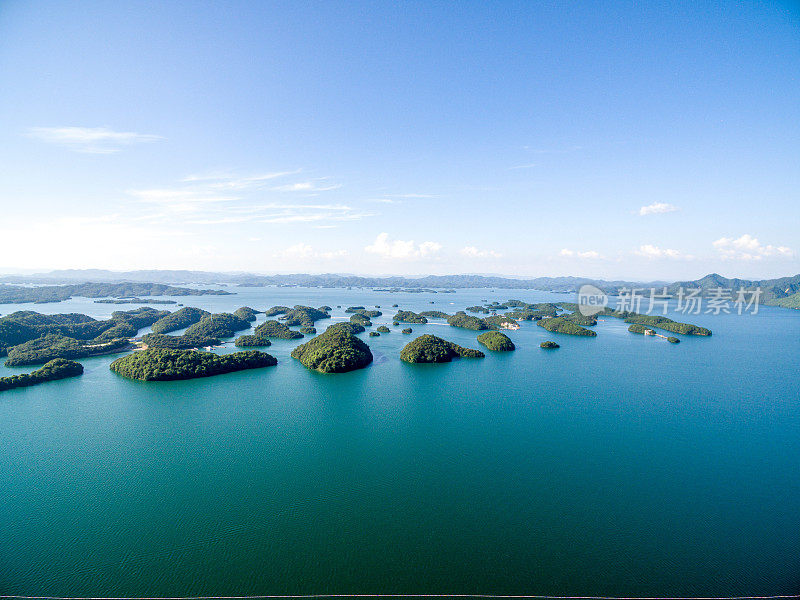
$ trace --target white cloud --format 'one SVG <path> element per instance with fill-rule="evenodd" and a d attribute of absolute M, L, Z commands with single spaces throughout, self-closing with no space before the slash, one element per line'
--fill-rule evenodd
<path fill-rule="evenodd" d="M 639 210 L 639 215 L 643 216 L 655 214 L 661 214 L 673 212 L 680 210 L 678 207 L 671 204 L 665 203 L 661 203 L 657 202 L 646 206 L 642 206 Z"/>
<path fill-rule="evenodd" d="M 300 169 L 292 171 L 271 172 L 245 176 L 238 176 L 227 173 L 214 173 L 199 175 L 191 175 L 186 177 L 181 181 L 189 183 L 202 183 L 214 189 L 227 189 L 242 190 L 262 187 L 268 182 L 275 179 L 291 175 L 301 173 Z"/>
<path fill-rule="evenodd" d="M 560 251 L 560 255 L 564 257 L 587 259 L 598 259 L 603 258 L 601 254 L 594 250 L 582 251 L 575 251 L 565 248 Z"/>
<path fill-rule="evenodd" d="M 428 241 L 423 242 L 417 245 L 413 240 L 406 241 L 400 240 L 390 240 L 388 234 L 384 232 L 379 234 L 376 238 L 373 244 L 365 247 L 366 252 L 379 255 L 386 258 L 397 259 L 412 259 L 427 258 L 435 256 L 441 250 L 442 245 L 436 242 Z"/>
<path fill-rule="evenodd" d="M 332 185 L 323 185 L 321 186 L 314 182 L 310 181 L 300 182 L 273 187 L 272 190 L 282 192 L 306 192 L 313 193 L 333 190 L 341 187 L 341 185 L 334 184 Z"/>
<path fill-rule="evenodd" d="M 315 251 L 313 247 L 304 243 L 298 243 L 274 254 L 275 258 L 284 258 L 300 260 L 318 260 L 323 259 L 328 260 L 343 257 L 348 254 L 346 250 L 342 250 L 326 252 L 321 252 Z"/>
<path fill-rule="evenodd" d="M 694 257 L 682 253 L 674 249 L 663 249 L 651 244 L 640 245 L 639 249 L 634 251 L 635 254 L 650 259 L 681 259 L 690 260 Z"/>
<path fill-rule="evenodd" d="M 713 242 L 713 246 L 717 249 L 723 259 L 748 260 L 761 260 L 765 258 L 791 258 L 795 253 L 788 247 L 784 246 L 762 245 L 757 238 L 749 234 L 745 234 L 736 239 L 723 237 Z"/>
<path fill-rule="evenodd" d="M 44 142 L 64 146 L 76 152 L 100 154 L 109 154 L 118 152 L 125 147 L 135 144 L 152 142 L 163 140 L 162 136 L 129 132 L 120 132 L 105 128 L 69 127 L 35 127 L 28 130 L 28 135 Z"/>
<path fill-rule="evenodd" d="M 472 246 L 468 246 L 463 248 L 459 252 L 463 255 L 472 258 L 485 258 L 489 257 L 494 258 L 499 258 L 503 255 L 493 250 L 480 250 L 476 247 Z"/>

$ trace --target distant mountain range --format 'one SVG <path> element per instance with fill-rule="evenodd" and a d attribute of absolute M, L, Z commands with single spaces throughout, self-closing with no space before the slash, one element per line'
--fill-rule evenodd
<path fill-rule="evenodd" d="M 174 284 L 203 284 L 253 286 L 356 287 L 412 289 L 429 288 L 461 289 L 468 288 L 527 289 L 567 293 L 576 292 L 583 284 L 592 284 L 613 295 L 623 288 L 667 288 L 673 295 L 680 288 L 699 288 L 706 292 L 720 287 L 736 290 L 742 287 L 749 289 L 760 287 L 762 291 L 761 303 L 800 308 L 800 275 L 764 280 L 749 280 L 724 277 L 718 274 L 710 274 L 698 280 L 677 282 L 654 281 L 650 282 L 614 281 L 577 277 L 542 277 L 527 279 L 468 274 L 413 277 L 368 277 L 345 274 L 295 274 L 269 275 L 179 270 L 144 270 L 120 272 L 90 269 L 86 270 L 61 270 L 38 274 L 0 276 L 0 284 L 73 284 L 78 282 Z"/>

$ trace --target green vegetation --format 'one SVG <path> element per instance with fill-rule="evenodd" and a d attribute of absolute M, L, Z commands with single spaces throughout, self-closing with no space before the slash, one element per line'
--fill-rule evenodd
<path fill-rule="evenodd" d="M 144 299 L 133 297 L 135 298 L 117 299 L 105 299 L 95 300 L 94 303 L 103 304 L 147 304 L 162 305 L 177 304 L 177 301 L 172 300 Z"/>
<path fill-rule="evenodd" d="M 483 306 L 481 306 L 475 305 L 477 306 L 471 306 L 466 308 L 466 311 L 487 314 L 491 313 L 489 312 L 491 311 Z"/>
<path fill-rule="evenodd" d="M 454 315 L 448 317 L 447 321 L 450 326 L 474 330 L 486 330 L 490 328 L 488 324 L 482 319 L 468 315 L 463 311 L 459 311 Z"/>
<path fill-rule="evenodd" d="M 253 335 L 242 335 L 237 338 L 234 343 L 236 347 L 266 347 L 271 346 L 271 341 L 265 337 Z"/>
<path fill-rule="evenodd" d="M 399 321 L 393 321 L 392 325 L 396 327 L 400 324 Z"/>
<path fill-rule="evenodd" d="M 406 328 L 402 330 L 402 334 L 410 334 L 413 332 L 412 328 Z"/>
<path fill-rule="evenodd" d="M 711 336 L 712 332 L 705 328 L 690 324 L 682 323 L 674 321 L 666 317 L 651 315 L 643 315 L 632 313 L 632 314 L 623 320 L 627 323 L 640 324 L 662 329 L 675 333 L 687 335 L 692 335 Z"/>
<path fill-rule="evenodd" d="M 441 311 L 432 310 L 430 311 L 423 311 L 418 314 L 424 317 L 437 318 L 446 319 L 450 317 L 449 314 Z"/>
<path fill-rule="evenodd" d="M 270 317 L 279 315 L 287 313 L 292 309 L 286 306 L 277 305 L 279 306 L 274 306 L 264 311 L 265 317 Z"/>
<path fill-rule="evenodd" d="M 217 290 L 181 288 L 159 283 L 145 283 L 128 282 L 124 283 L 87 283 L 64 285 L 27 287 L 6 285 L 0 285 L 0 304 L 9 303 L 44 303 L 65 301 L 75 296 L 91 298 L 127 298 L 145 296 L 189 296 L 212 295 L 230 295 L 229 291 Z"/>
<path fill-rule="evenodd" d="M 194 350 L 148 349 L 118 359 L 111 363 L 110 369 L 124 377 L 146 381 L 160 381 L 179 380 L 205 377 L 243 370 L 277 365 L 277 360 L 269 354 L 253 350 L 244 351 L 222 355 Z"/>
<path fill-rule="evenodd" d="M 237 309 L 233 312 L 234 316 L 245 321 L 252 322 L 256 320 L 256 316 L 258 312 L 250 307 L 245 306 Z"/>
<path fill-rule="evenodd" d="M 676 337 L 670 336 L 671 337 L 667 337 L 667 341 L 675 344 L 680 343 L 680 339 Z"/>
<path fill-rule="evenodd" d="M 370 331 L 369 334 L 370 337 L 376 337 L 380 336 L 380 333 L 376 331 Z"/>
<path fill-rule="evenodd" d="M 298 346 L 292 351 L 291 356 L 299 361 L 308 368 L 324 373 L 342 373 L 366 367 L 374 358 L 367 344 L 341 326 L 347 324 L 338 324 L 328 328 L 325 332 L 305 343 Z"/>
<path fill-rule="evenodd" d="M 477 341 L 490 350 L 495 351 L 511 351 L 515 350 L 515 345 L 508 336 L 498 331 L 488 331 L 477 336 Z"/>
<path fill-rule="evenodd" d="M 497 329 L 513 327 L 518 327 L 518 322 L 514 319 L 506 315 L 493 315 L 482 319 L 489 329 Z"/>
<path fill-rule="evenodd" d="M 369 318 L 359 313 L 355 313 L 350 316 L 350 322 L 356 324 L 360 325 L 364 327 L 369 327 L 373 325 Z"/>
<path fill-rule="evenodd" d="M 565 334 L 592 337 L 596 337 L 596 332 L 582 327 L 568 320 L 558 317 L 553 317 L 551 318 L 543 319 L 536 322 L 538 326 L 542 327 L 547 330 L 553 332 Z"/>
<path fill-rule="evenodd" d="M 152 332 L 163 334 L 186 328 L 197 323 L 205 317 L 210 316 L 210 313 L 202 309 L 191 307 L 184 307 L 156 321 L 152 326 Z"/>
<path fill-rule="evenodd" d="M 781 298 L 777 298 L 772 300 L 768 300 L 765 304 L 783 307 L 785 308 L 800 309 L 800 291 L 791 295 Z"/>
<path fill-rule="evenodd" d="M 304 335 L 314 335 L 317 333 L 317 329 L 315 327 L 311 326 L 304 326 L 299 329 L 299 332 L 303 334 Z"/>
<path fill-rule="evenodd" d="M 345 309 L 345 313 L 350 313 L 359 314 L 364 316 L 368 318 L 373 318 L 381 316 L 382 312 L 378 310 L 368 310 L 362 306 L 352 306 Z"/>
<path fill-rule="evenodd" d="M 380 333 L 390 333 L 390 329 L 386 326 L 384 325 L 380 325 L 382 326 L 377 327 L 376 331 Z"/>
<path fill-rule="evenodd" d="M 540 344 L 540 348 L 545 349 L 555 349 L 561 347 L 556 342 L 550 341 L 545 341 Z"/>
<path fill-rule="evenodd" d="M 400 310 L 394 317 L 394 321 L 399 323 L 403 323 L 422 324 L 427 323 L 427 319 L 425 317 L 411 311 L 406 311 Z"/>
<path fill-rule="evenodd" d="M 256 336 L 270 338 L 275 338 L 291 340 L 292 339 L 299 339 L 303 337 L 303 334 L 292 330 L 286 325 L 276 320 L 268 320 L 261 324 L 255 329 L 254 334 Z"/>
<path fill-rule="evenodd" d="M 354 335 L 365 331 L 365 328 L 361 325 L 349 322 L 340 322 L 335 324 L 328 327 L 326 331 L 334 329 L 346 332 Z"/>
<path fill-rule="evenodd" d="M 26 387 L 50 381 L 58 380 L 71 377 L 80 376 L 84 371 L 83 366 L 79 363 L 60 358 L 49 361 L 39 369 L 29 374 L 23 374 L 0 378 L 0 391 L 21 387 Z"/>
<path fill-rule="evenodd" d="M 43 364 L 57 358 L 76 359 L 126 350 L 130 348 L 130 342 L 126 339 L 122 339 L 100 344 L 90 344 L 68 337 L 55 334 L 49 334 L 10 348 L 8 352 L 7 366 L 17 366 Z"/>
<path fill-rule="evenodd" d="M 586 316 L 578 312 L 573 312 L 573 313 L 561 315 L 560 318 L 570 321 L 578 325 L 584 326 L 584 327 L 597 325 L 597 319 L 593 316 Z"/>
<path fill-rule="evenodd" d="M 478 350 L 468 349 L 433 335 L 425 334 L 414 339 L 403 348 L 400 354 L 401 360 L 411 363 L 437 363 L 450 362 L 454 357 L 484 358 L 484 354 Z"/>
<path fill-rule="evenodd" d="M 278 318 L 286 323 L 286 325 L 293 326 L 313 326 L 316 321 L 331 318 L 327 312 L 307 306 L 297 305 L 285 312 L 283 316 Z"/>
<path fill-rule="evenodd" d="M 631 324 L 628 329 L 629 332 L 639 334 L 644 334 L 644 332 L 650 329 L 644 326 L 645 325 L 637 324 Z"/>
<path fill-rule="evenodd" d="M 151 333 L 142 337 L 142 342 L 149 348 L 182 349 L 186 349 L 199 348 L 218 345 L 222 343 L 218 338 L 187 335 L 176 336 L 156 333 Z"/>
<path fill-rule="evenodd" d="M 251 326 L 249 322 L 233 315 L 229 313 L 219 313 L 204 317 L 198 322 L 188 328 L 185 333 L 188 335 L 222 338 L 233 337 L 237 331 L 249 329 Z"/>

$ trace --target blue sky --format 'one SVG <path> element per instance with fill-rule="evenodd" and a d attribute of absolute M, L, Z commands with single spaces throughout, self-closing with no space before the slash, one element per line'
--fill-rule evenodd
<path fill-rule="evenodd" d="M 44 2 L 0 1 L 0 238 L 0 270 L 66 268 L 180 268 L 269 272 L 346 272 L 370 274 L 495 273 L 519 276 L 570 275 L 648 279 L 690 278 L 714 271 L 732 276 L 763 277 L 800 273 L 800 7 L 792 2 L 368 2 Z"/>

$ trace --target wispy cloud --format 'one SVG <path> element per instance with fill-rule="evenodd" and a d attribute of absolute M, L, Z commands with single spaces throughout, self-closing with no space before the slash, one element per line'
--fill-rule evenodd
<path fill-rule="evenodd" d="M 576 251 L 569 249 L 564 248 L 559 252 L 560 256 L 571 258 L 590 259 L 598 259 L 603 258 L 601 254 L 595 250 L 581 251 Z"/>
<path fill-rule="evenodd" d="M 794 252 L 791 248 L 784 246 L 762 245 L 757 238 L 749 234 L 745 234 L 736 239 L 723 237 L 713 242 L 713 246 L 717 249 L 723 259 L 730 260 L 737 260 L 754 261 L 761 260 L 765 258 L 790 258 L 794 256 Z"/>
<path fill-rule="evenodd" d="M 502 257 L 502 254 L 493 250 L 481 250 L 474 246 L 467 246 L 458 251 L 462 255 L 471 258 L 498 258 Z"/>
<path fill-rule="evenodd" d="M 27 131 L 29 136 L 44 142 L 63 146 L 75 152 L 98 154 L 110 154 L 118 152 L 124 148 L 136 144 L 153 142 L 163 140 L 162 136 L 157 135 L 115 131 L 107 128 L 67 127 L 34 127 Z"/>
<path fill-rule="evenodd" d="M 300 192 L 313 193 L 334 190 L 343 187 L 339 184 L 321 185 L 313 181 L 305 181 L 277 186 L 270 189 L 281 192 Z"/>
<path fill-rule="evenodd" d="M 379 233 L 372 245 L 365 246 L 366 252 L 390 259 L 412 259 L 429 258 L 436 255 L 441 251 L 442 246 L 439 242 L 427 241 L 417 244 L 412 240 L 390 240 L 388 233 Z"/>
<path fill-rule="evenodd" d="M 263 187 L 268 184 L 272 180 L 301 173 L 300 168 L 292 171 L 284 171 L 272 172 L 243 176 L 239 176 L 228 173 L 220 173 L 198 174 L 185 177 L 182 181 L 189 183 L 203 183 L 212 188 L 219 189 L 243 190 Z"/>
<path fill-rule="evenodd" d="M 684 254 L 674 249 L 663 249 L 657 246 L 650 244 L 641 245 L 633 254 L 649 259 L 678 259 L 689 260 L 693 259 L 693 255 Z"/>
<path fill-rule="evenodd" d="M 678 211 L 678 207 L 668 203 L 661 203 L 657 202 L 646 206 L 642 206 L 639 210 L 639 215 L 643 216 L 668 213 Z"/>

